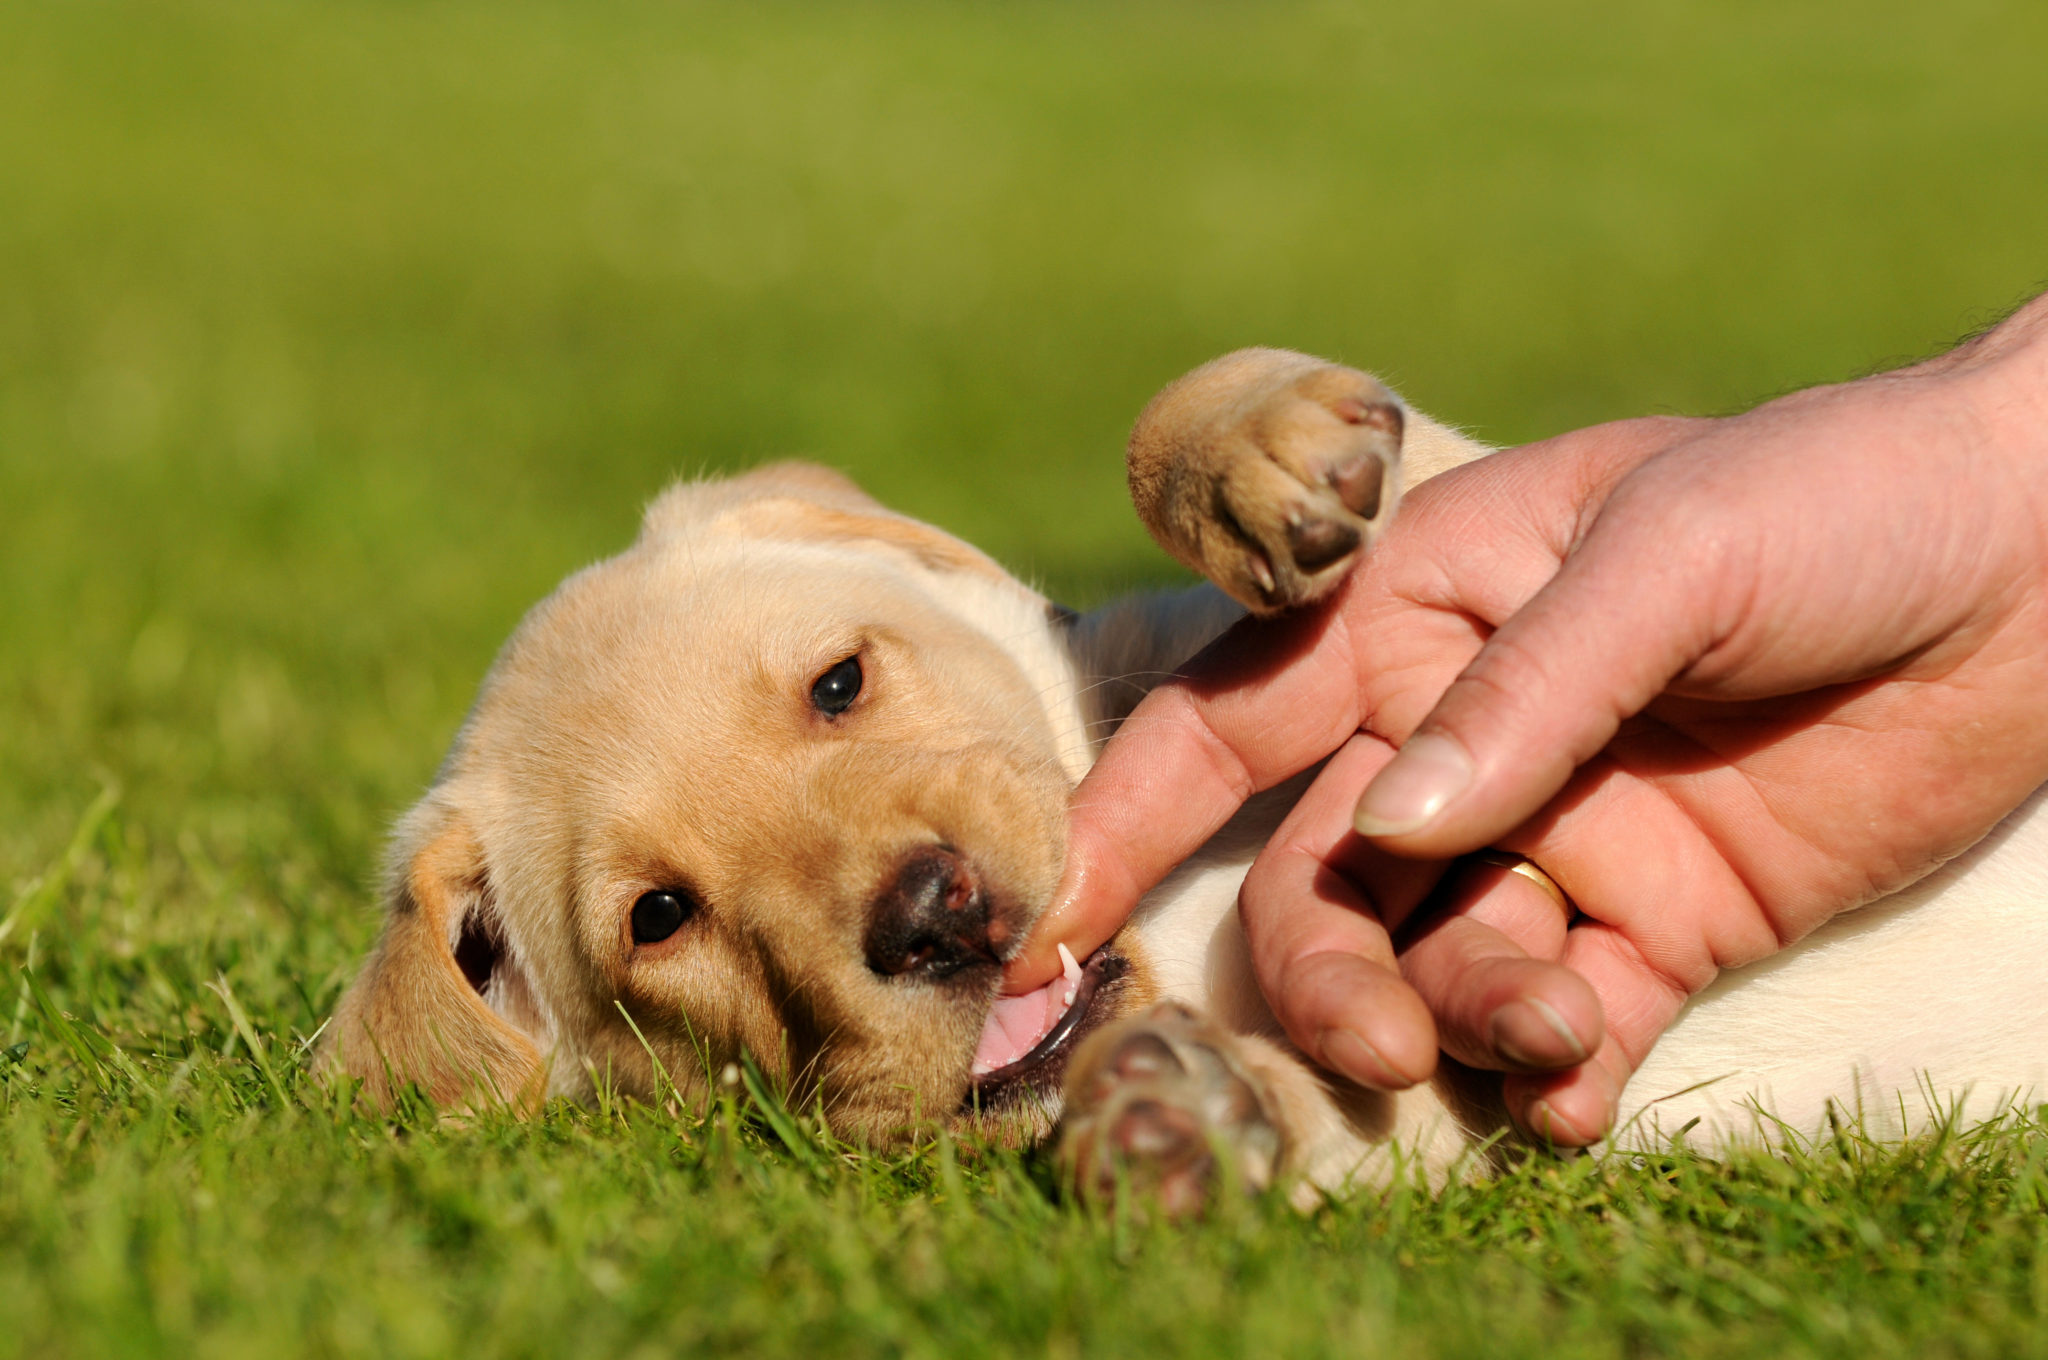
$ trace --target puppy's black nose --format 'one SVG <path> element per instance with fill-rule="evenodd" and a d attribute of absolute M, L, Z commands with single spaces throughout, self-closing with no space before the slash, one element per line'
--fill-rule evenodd
<path fill-rule="evenodd" d="M 864 942 L 865 960 L 875 972 L 888 976 L 943 979 L 977 964 L 996 966 L 1000 963 L 991 944 L 989 905 L 965 864 L 952 851 L 936 846 L 913 852 L 871 906 Z"/>

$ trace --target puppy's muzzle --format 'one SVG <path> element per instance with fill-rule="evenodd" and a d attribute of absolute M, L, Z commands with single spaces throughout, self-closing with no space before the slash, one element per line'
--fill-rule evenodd
<path fill-rule="evenodd" d="M 912 853 L 870 907 L 864 946 L 865 960 L 874 972 L 890 977 L 942 980 L 972 969 L 1000 967 L 1000 961 L 992 935 L 990 902 L 965 861 L 945 846 L 931 846 Z"/>

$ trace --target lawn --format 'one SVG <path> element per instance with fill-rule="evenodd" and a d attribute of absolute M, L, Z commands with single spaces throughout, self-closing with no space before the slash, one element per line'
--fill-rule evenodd
<path fill-rule="evenodd" d="M 1301 347 L 1379 370 L 1422 406 L 1502 443 L 1641 411 L 1719 411 L 1940 348 L 2048 281 L 2048 8 L 2026 4 L 1471 4 L 763 3 L 14 0 L 0 23 L 0 1355 L 630 1355 L 732 1350 L 819 1355 L 2048 1355 L 2048 1133 L 2039 1113 L 1897 1150 L 1840 1138 L 1731 1158 L 1533 1160 L 1496 1181 L 1431 1196 L 1411 1189 L 1302 1216 L 1264 1205 L 1188 1230 L 1146 1228 L 1074 1212 L 1031 1160 L 928 1136 L 890 1153 L 848 1148 L 743 1089 L 712 1110 L 558 1107 L 533 1124 L 361 1118 L 305 1078 L 305 1051 L 373 933 L 380 835 L 425 784 L 511 622 L 564 572 L 618 547 L 666 478 L 801 453 L 845 468 L 890 502 L 966 535 L 1076 604 L 1173 576 L 1122 503 L 1120 438 L 1148 394 L 1203 357 L 1250 342 Z"/>

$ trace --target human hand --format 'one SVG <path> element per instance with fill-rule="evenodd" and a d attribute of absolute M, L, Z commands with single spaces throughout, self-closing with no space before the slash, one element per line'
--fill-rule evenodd
<path fill-rule="evenodd" d="M 1219 826 L 1249 793 L 1331 758 L 1247 877 L 1241 905 L 1261 985 L 1302 1050 L 1369 1086 L 1400 1087 L 1428 1076 L 1438 1043 L 1461 1061 L 1508 1070 L 1508 1108 L 1523 1127 L 1570 1145 L 1604 1133 L 1624 1081 L 1681 1005 L 1719 970 L 1771 954 L 1834 913 L 1900 888 L 1979 838 L 2048 774 L 2048 304 L 2038 303 L 1984 339 L 1919 369 L 1793 395 L 1726 421 L 1626 421 L 1497 455 L 1424 484 L 1326 609 L 1240 627 L 1141 705 L 1077 793 L 1066 881 L 1054 908 L 1010 971 L 1014 984 L 1046 981 L 1056 940 L 1083 954 L 1111 934 L 1140 894 Z M 1463 867 L 1444 888 L 1447 910 L 1409 922 L 1449 858 L 1491 844 L 1530 856 L 1566 889 L 1584 918 L 1574 923 L 1521 877 Z M 1390 932 L 1409 928 L 1397 969 Z"/>

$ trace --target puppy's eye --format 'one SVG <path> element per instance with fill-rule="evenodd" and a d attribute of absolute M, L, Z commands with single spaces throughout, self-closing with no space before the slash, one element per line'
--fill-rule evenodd
<path fill-rule="evenodd" d="M 852 656 L 834 665 L 815 681 L 811 689 L 811 699 L 815 709 L 828 716 L 835 716 L 845 711 L 860 693 L 863 682 L 863 675 L 858 656 Z"/>
<path fill-rule="evenodd" d="M 666 940 L 678 931 L 696 911 L 696 904 L 687 894 L 671 890 L 655 890 L 641 895 L 634 904 L 631 915 L 632 938 L 638 944 L 650 944 Z"/>

